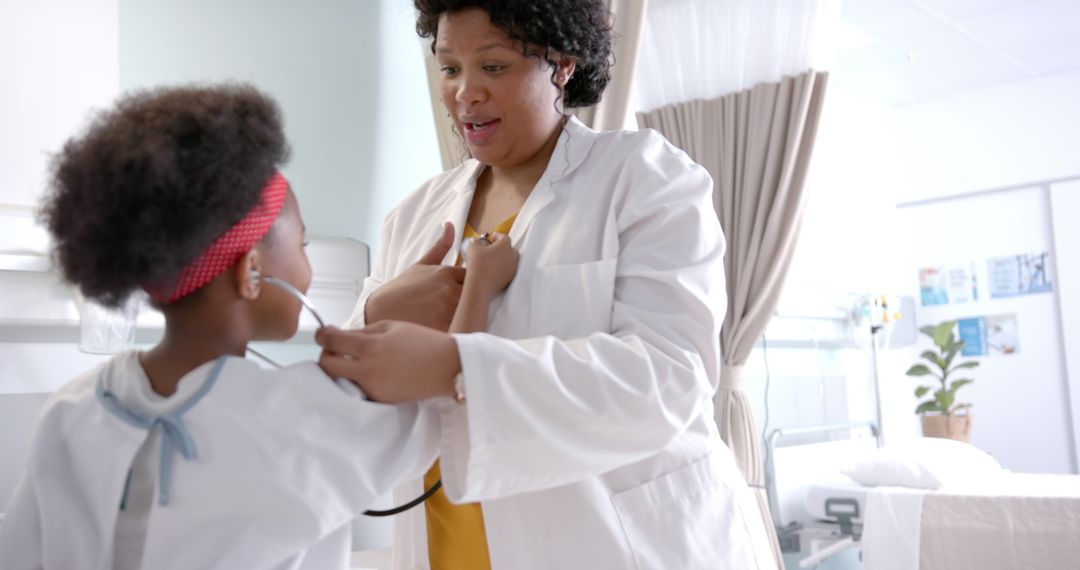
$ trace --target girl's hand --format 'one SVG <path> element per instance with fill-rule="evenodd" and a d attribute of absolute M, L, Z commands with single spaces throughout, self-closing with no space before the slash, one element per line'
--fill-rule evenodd
<path fill-rule="evenodd" d="M 466 269 L 466 286 L 478 286 L 490 297 L 506 288 L 514 278 L 518 267 L 519 257 L 517 250 L 513 248 L 509 236 L 498 232 L 473 239 L 463 253 Z"/>
<path fill-rule="evenodd" d="M 395 321 L 381 321 L 358 330 L 343 330 L 333 327 L 322 328 L 316 332 L 316 342 L 325 349 L 319 360 L 320 367 L 333 378 L 343 378 L 355 384 L 372 400 L 387 403 L 411 402 L 439 396 L 454 396 L 454 379 L 461 368 L 456 342 L 450 334 L 411 323 Z"/>

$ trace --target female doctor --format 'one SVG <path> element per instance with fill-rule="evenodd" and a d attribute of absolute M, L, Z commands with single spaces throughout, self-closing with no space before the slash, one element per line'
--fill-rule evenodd
<path fill-rule="evenodd" d="M 317 337 L 326 349 L 320 362 L 327 371 L 357 380 L 372 398 L 396 402 L 443 396 L 441 458 L 424 479 L 401 491 L 400 498 L 413 498 L 442 475 L 445 493 L 399 518 L 395 538 L 395 567 L 445 569 L 511 568 L 670 569 L 725 568 L 735 570 L 775 567 L 751 494 L 714 425 L 711 400 L 719 380 L 718 338 L 726 304 L 722 259 L 725 243 L 712 206 L 712 182 L 705 170 L 655 132 L 595 132 L 563 110 L 597 103 L 609 77 L 611 35 L 602 1 L 569 0 L 494 1 L 416 0 L 418 33 L 429 38 L 441 72 L 440 97 L 473 158 L 425 183 L 386 217 L 372 276 L 367 280 L 350 324 L 363 330 L 325 330 Z M 465 269 L 455 267 L 462 239 L 470 234 L 507 233 L 520 254 L 519 273 L 503 296 L 493 301 L 487 334 L 445 334 Z"/>

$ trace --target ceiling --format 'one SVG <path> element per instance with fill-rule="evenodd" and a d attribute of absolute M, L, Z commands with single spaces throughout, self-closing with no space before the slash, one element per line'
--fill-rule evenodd
<path fill-rule="evenodd" d="M 1080 68 L 1080 0 L 845 0 L 843 4 L 843 25 L 832 75 L 834 84 L 866 100 L 887 105 L 903 105 L 1003 83 L 1023 80 Z"/>

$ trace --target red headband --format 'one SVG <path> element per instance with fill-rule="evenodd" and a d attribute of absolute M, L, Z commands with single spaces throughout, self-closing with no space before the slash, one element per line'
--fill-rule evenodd
<path fill-rule="evenodd" d="M 289 183 L 279 172 L 275 172 L 264 187 L 258 204 L 242 219 L 219 237 L 197 258 L 182 269 L 175 285 L 171 290 L 165 289 L 150 292 L 151 299 L 158 303 L 171 304 L 201 288 L 236 263 L 262 239 L 269 230 L 277 217 L 284 203 Z"/>

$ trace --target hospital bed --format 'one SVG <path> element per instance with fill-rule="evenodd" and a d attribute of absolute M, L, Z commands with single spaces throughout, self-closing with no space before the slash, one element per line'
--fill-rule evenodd
<path fill-rule="evenodd" d="M 841 471 L 861 459 L 873 462 L 880 456 L 874 436 L 877 430 L 872 423 L 776 430 L 768 438 L 766 456 L 767 484 L 774 521 L 787 550 L 798 549 L 798 536 L 818 536 L 798 566 L 809 569 L 844 550 L 858 548 L 865 570 L 903 570 L 1080 569 L 1080 475 L 1012 473 L 1004 470 L 949 479 L 938 489 L 860 485 Z M 850 437 L 827 442 L 783 447 L 777 444 L 790 436 L 846 431 Z"/>
<path fill-rule="evenodd" d="M 766 485 L 772 517 L 785 552 L 810 551 L 810 555 L 800 560 L 800 568 L 810 568 L 845 550 L 857 547 L 862 534 L 863 516 L 868 489 L 854 482 L 840 472 L 840 468 L 853 457 L 861 456 L 876 448 L 878 431 L 874 422 L 776 429 L 770 432 L 766 445 L 765 463 Z M 843 436 L 838 439 L 815 443 L 781 446 L 786 440 Z M 803 542 L 809 540 L 809 549 Z"/>

